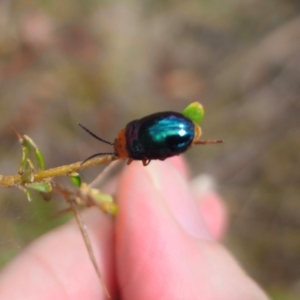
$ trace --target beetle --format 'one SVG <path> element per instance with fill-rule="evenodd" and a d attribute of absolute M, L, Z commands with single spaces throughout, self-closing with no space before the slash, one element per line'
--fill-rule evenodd
<path fill-rule="evenodd" d="M 194 145 L 203 144 L 213 144 L 222 143 L 222 140 L 199 140 L 202 132 L 200 126 L 189 118 L 180 113 L 171 111 L 167 111 L 151 114 L 142 118 L 129 122 L 118 134 L 113 143 L 105 140 L 97 136 L 88 129 L 78 122 L 78 125 L 95 138 L 114 147 L 114 151 L 106 153 L 97 153 L 84 160 L 82 164 L 88 160 L 97 156 L 104 155 L 113 155 L 124 159 L 128 159 L 127 163 L 128 165 L 134 160 L 141 160 L 144 166 L 148 165 L 153 159 L 164 160 L 169 157 L 181 154 Z"/>

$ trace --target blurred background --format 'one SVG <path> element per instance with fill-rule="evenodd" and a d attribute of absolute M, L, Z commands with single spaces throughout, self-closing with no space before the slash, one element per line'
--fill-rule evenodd
<path fill-rule="evenodd" d="M 293 0 L 209 0 L 172 1 L 168 0 L 121 1 L 73 0 L 58 1 L 26 0 L 0 0 L 0 175 L 16 175 L 21 157 L 21 149 L 11 127 L 30 136 L 43 151 L 48 168 L 79 161 L 92 154 L 111 149 L 88 136 L 75 124 L 79 121 L 103 138 L 113 141 L 118 131 L 131 120 L 162 110 L 181 111 L 190 102 L 199 101 L 205 106 L 206 114 L 202 127 L 205 139 L 223 139 L 227 142 L 222 145 L 195 147 L 186 153 L 193 175 L 204 173 L 212 175 L 217 180 L 220 194 L 224 197 L 229 210 L 230 226 L 225 243 L 252 277 L 260 283 L 272 299 L 300 299 L 300 100 L 300 2 Z M 54 218 L 53 214 L 67 205 L 57 195 L 51 202 L 45 202 L 38 195 L 31 204 L 19 190 L 2 188 L 0 192 L 0 262 L 2 266 L 28 243 L 51 228 L 65 221 L 70 215 Z M 84 180 L 89 181 L 102 169 L 98 167 L 82 171 Z"/>

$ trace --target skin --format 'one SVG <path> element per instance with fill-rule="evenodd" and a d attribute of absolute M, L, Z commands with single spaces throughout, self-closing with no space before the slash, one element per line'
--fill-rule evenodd
<path fill-rule="evenodd" d="M 143 167 L 141 162 L 134 162 L 125 168 L 115 183 L 116 195 L 119 206 L 119 214 L 115 220 L 94 208 L 88 209 L 83 213 L 83 218 L 88 230 L 92 245 L 99 267 L 113 299 L 133 299 L 152 300 L 161 299 L 248 300 L 262 300 L 268 298 L 254 281 L 248 277 L 228 251 L 218 242 L 225 232 L 226 224 L 226 210 L 219 196 L 212 191 L 198 193 L 196 188 L 191 192 L 187 167 L 181 158 L 176 157 L 162 162 L 152 161 L 149 166 Z M 0 299 L 106 299 L 105 295 L 93 268 L 76 224 L 72 221 L 40 238 L 25 249 L 0 272 Z"/>

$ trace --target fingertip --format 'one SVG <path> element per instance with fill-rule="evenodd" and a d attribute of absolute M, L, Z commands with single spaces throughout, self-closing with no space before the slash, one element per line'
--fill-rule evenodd
<path fill-rule="evenodd" d="M 219 240 L 223 238 L 227 229 L 228 223 L 228 214 L 226 206 L 223 200 L 215 191 L 216 183 L 214 179 L 211 176 L 203 174 L 205 175 L 200 175 L 193 179 L 191 183 L 191 187 L 194 193 L 200 211 L 211 233 L 216 240 Z"/>
<path fill-rule="evenodd" d="M 189 179 L 191 175 L 190 173 L 190 169 L 189 168 L 186 160 L 184 155 L 180 155 L 178 156 L 174 156 L 165 161 L 168 163 L 171 163 L 182 175 L 185 179 Z"/>
<path fill-rule="evenodd" d="M 188 183 L 181 182 L 180 175 L 165 162 L 159 162 L 145 168 L 139 162 L 133 162 L 121 175 L 117 191 L 117 198 L 119 202 L 120 211 L 117 217 L 116 238 L 116 252 L 117 272 L 122 299 L 177 299 L 179 294 L 181 299 L 196 299 L 200 295 L 206 299 L 266 299 L 262 291 L 248 278 L 231 257 L 219 244 L 208 239 L 200 238 L 189 232 L 189 226 L 182 226 L 170 206 L 165 201 L 165 197 L 184 203 L 192 198 L 186 194 L 190 187 L 184 187 Z M 220 209 L 219 200 L 216 194 L 202 194 L 202 197 L 208 202 L 202 206 L 203 212 L 211 216 L 217 216 L 216 210 Z"/>
<path fill-rule="evenodd" d="M 204 222 L 201 217 L 186 180 L 174 165 L 170 162 L 152 162 L 150 166 L 144 167 L 139 162 L 134 162 L 121 174 L 117 192 L 117 198 L 119 209 L 116 225 L 116 257 L 118 278 L 123 298 L 129 297 L 134 294 L 141 299 L 148 299 L 164 291 L 172 298 L 174 282 L 178 280 L 176 276 L 166 284 L 164 274 L 171 273 L 174 268 L 181 268 L 183 263 L 182 259 L 186 254 L 187 247 L 194 254 L 198 247 L 198 239 L 210 240 L 209 233 Z M 136 286 L 136 279 L 147 282 L 147 286 Z M 165 285 L 163 289 L 158 288 L 162 285 Z"/>
<path fill-rule="evenodd" d="M 124 169 L 119 179 L 117 191 L 117 199 L 119 210 L 116 221 L 116 254 L 117 274 L 120 288 L 122 292 L 122 296 L 136 294 L 137 298 L 139 294 L 143 294 L 141 290 L 143 286 L 135 286 L 134 282 L 142 261 L 146 262 L 143 267 L 144 271 L 148 269 L 148 262 L 147 256 L 153 247 L 159 243 L 156 236 L 157 229 L 160 225 L 160 210 L 155 200 L 159 196 L 156 192 L 144 167 L 138 162 L 133 162 L 131 165 Z M 143 272 L 143 281 L 150 282 L 151 272 Z"/>
<path fill-rule="evenodd" d="M 151 216 L 159 207 L 159 202 L 158 200 L 159 196 L 152 183 L 147 173 L 149 166 L 145 167 L 139 162 L 133 162 L 131 165 L 126 167 L 121 174 L 117 186 L 116 195 L 119 211 L 116 221 L 116 225 L 117 241 L 122 238 L 126 236 L 126 240 L 121 244 L 119 240 L 119 245 L 128 244 L 128 239 L 133 238 L 132 233 L 139 231 L 156 216 Z"/>
<path fill-rule="evenodd" d="M 205 194 L 201 196 L 198 200 L 199 204 L 199 208 L 208 227 L 211 233 L 216 240 L 221 240 L 224 236 L 226 232 L 228 225 L 228 216 L 227 209 L 223 201 L 219 195 L 212 191 Z"/>

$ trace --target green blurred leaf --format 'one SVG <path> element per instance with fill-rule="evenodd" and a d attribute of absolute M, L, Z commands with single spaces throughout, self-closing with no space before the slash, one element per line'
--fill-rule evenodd
<path fill-rule="evenodd" d="M 40 170 L 44 170 L 45 168 L 45 163 L 44 158 L 42 153 L 39 149 L 36 151 L 36 155 L 38 162 Z"/>
<path fill-rule="evenodd" d="M 52 187 L 50 183 L 48 182 L 34 182 L 30 183 L 26 183 L 25 186 L 29 188 L 34 189 L 40 192 L 47 193 L 53 192 L 52 191 Z"/>
<path fill-rule="evenodd" d="M 17 186 L 20 190 L 24 192 L 28 201 L 31 202 L 32 200 L 32 198 L 30 192 L 23 186 Z"/>
<path fill-rule="evenodd" d="M 194 102 L 190 104 L 183 110 L 182 115 L 183 113 L 183 115 L 197 124 L 199 124 L 202 122 L 204 115 L 204 109 L 202 105 L 198 102 Z"/>
<path fill-rule="evenodd" d="M 36 160 L 38 165 L 38 169 L 43 170 L 45 169 L 45 163 L 44 158 L 42 153 L 36 145 L 31 138 L 26 135 L 24 135 L 22 141 L 22 146 L 26 148 L 27 148 L 28 154 L 34 155 L 33 156 L 35 160 Z"/>
<path fill-rule="evenodd" d="M 24 165 L 23 173 L 21 173 L 21 178 L 23 183 L 29 183 L 33 181 L 34 179 L 34 168 L 32 163 L 30 159 L 27 159 L 25 164 Z"/>
<path fill-rule="evenodd" d="M 27 163 L 28 152 L 28 148 L 23 145 L 22 146 L 22 156 L 19 168 L 19 174 L 23 174 L 25 171 Z"/>
<path fill-rule="evenodd" d="M 81 178 L 79 174 L 80 173 L 75 172 L 71 172 L 73 173 L 69 174 L 69 176 L 72 182 L 76 187 L 80 187 L 81 185 Z"/>

